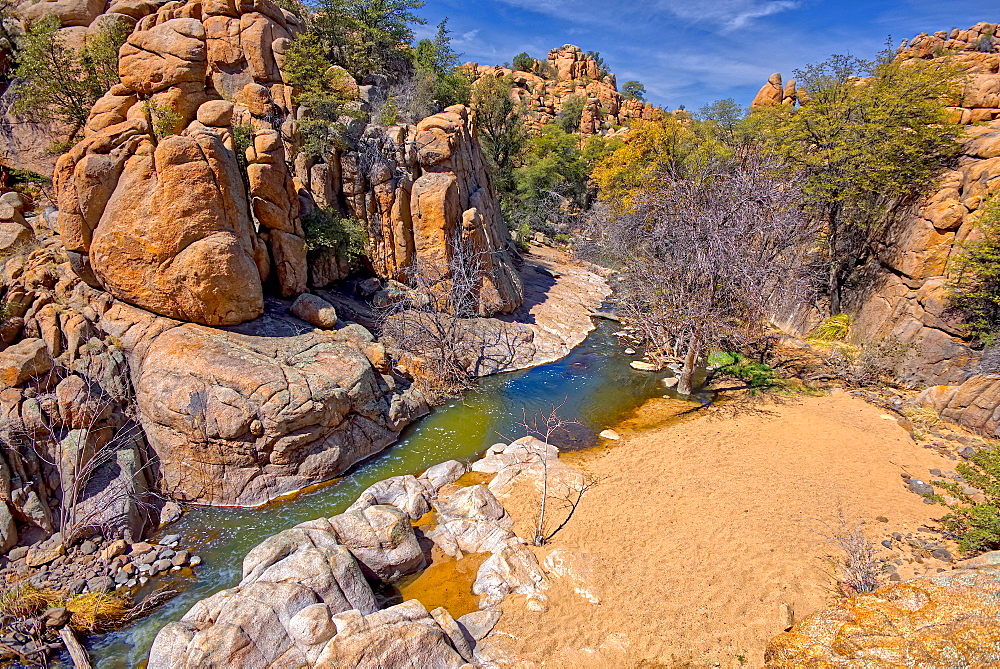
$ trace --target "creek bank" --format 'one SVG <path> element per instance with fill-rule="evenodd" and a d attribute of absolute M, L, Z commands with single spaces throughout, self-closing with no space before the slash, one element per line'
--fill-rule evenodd
<path fill-rule="evenodd" d="M 633 666 L 642 662 L 738 665 L 740 655 L 753 666 L 762 665 L 766 643 L 796 621 L 827 606 L 837 583 L 828 574 L 826 556 L 839 553 L 813 531 L 837 527 L 838 507 L 850 524 L 863 519 L 865 532 L 879 550 L 885 579 L 951 573 L 955 544 L 934 528 L 944 510 L 913 493 L 902 474 L 925 481 L 953 469 L 955 460 L 915 442 L 893 416 L 844 392 L 822 397 L 805 397 L 720 419 L 709 412 L 675 421 L 679 408 L 664 400 L 652 400 L 629 421 L 613 426 L 622 438 L 600 450 L 564 456 L 563 460 L 600 481 L 583 498 L 572 521 L 546 546 L 531 549 L 553 582 L 542 611 L 523 596 L 506 599 L 496 629 L 476 647 L 480 657 L 518 666 Z M 531 532 L 539 494 L 533 481 L 522 479 L 499 498 L 514 520 L 515 533 Z M 574 576 L 553 579 L 552 568 L 563 569 Z"/>
<path fill-rule="evenodd" d="M 241 583 L 195 604 L 178 622 L 168 624 L 159 632 L 151 650 L 148 667 L 154 669 L 230 664 L 261 667 L 318 666 L 394 667 L 411 666 L 457 667 L 483 664 L 475 650 L 479 641 L 486 637 L 501 614 L 497 607 L 511 594 L 525 595 L 543 607 L 549 579 L 523 540 L 511 531 L 514 522 L 494 495 L 526 472 L 539 471 L 545 461 L 552 476 L 567 486 L 579 486 L 579 475 L 558 461 L 556 448 L 528 436 L 509 444 L 496 444 L 471 470 L 496 474 L 489 485 L 455 486 L 468 467 L 454 460 L 432 467 L 418 477 L 400 475 L 367 488 L 347 511 L 331 518 L 311 520 L 274 535 L 250 551 L 243 561 Z M 429 612 L 417 599 L 381 608 L 371 585 L 389 586 L 424 568 L 432 547 L 459 559 L 469 553 L 491 553 L 480 565 L 471 591 L 479 597 L 479 610 L 454 619 L 442 606 Z M 413 526 L 433 508 L 433 524 Z"/>

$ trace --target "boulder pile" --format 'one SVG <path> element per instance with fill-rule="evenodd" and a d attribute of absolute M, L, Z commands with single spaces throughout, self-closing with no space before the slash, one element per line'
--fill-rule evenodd
<path fill-rule="evenodd" d="M 478 651 L 500 616 L 499 606 L 509 594 L 524 594 L 535 607 L 543 607 L 551 577 L 568 573 L 558 558 L 546 569 L 512 529 L 513 521 L 491 490 L 504 491 L 519 475 L 536 475 L 546 459 L 553 485 L 570 484 L 581 474 L 558 461 L 556 448 L 528 436 L 509 444 L 496 444 L 471 469 L 497 474 L 489 485 L 456 486 L 455 482 L 469 469 L 455 460 L 436 465 L 418 477 L 399 476 L 376 483 L 361 494 L 353 505 L 336 517 L 306 522 L 274 535 L 250 551 L 244 559 L 240 584 L 195 604 L 179 621 L 163 627 L 152 646 L 149 668 L 166 669 L 234 663 L 240 666 L 345 666 L 390 668 L 416 666 L 452 667 L 489 665 L 490 659 Z M 454 619 L 443 607 L 429 611 L 415 599 L 380 609 L 371 585 L 390 585 L 425 568 L 428 541 L 456 559 L 472 553 L 491 553 L 480 567 L 471 591 L 480 597 L 480 610 Z M 412 526 L 433 509 L 433 526 Z"/>
<path fill-rule="evenodd" d="M 302 112 L 280 66 L 286 49 L 303 24 L 295 15 L 266 0 L 251 3 L 172 1 L 140 20 L 118 55 L 121 80 L 94 105 L 80 142 L 57 160 L 54 177 L 59 203 L 59 228 L 74 269 L 90 285 L 105 289 L 120 300 L 170 318 L 209 325 L 234 325 L 262 315 L 264 286 L 272 285 L 285 298 L 342 278 L 350 266 L 336 249 L 309 257 L 303 220 L 316 206 L 358 220 L 367 232 L 367 254 L 372 270 L 386 278 L 401 278 L 414 261 L 450 261 L 458 238 L 486 260 L 479 294 L 481 315 L 512 312 L 523 298 L 494 191 L 467 109 L 455 106 L 414 126 L 383 128 L 352 122 L 345 150 L 333 150 L 319 161 L 298 153 L 296 120 Z M 327 74 L 345 81 L 346 104 L 362 109 L 358 86 L 342 68 Z"/>
<path fill-rule="evenodd" d="M 546 61 L 536 61 L 531 72 L 517 71 L 499 66 L 488 66 L 470 63 L 465 66 L 475 78 L 490 76 L 498 78 L 511 75 L 514 81 L 512 95 L 516 96 L 526 110 L 526 124 L 530 132 L 538 134 L 544 125 L 553 121 L 570 98 L 583 97 L 586 102 L 578 131 L 585 137 L 597 134 L 608 134 L 618 131 L 632 119 L 657 120 L 663 118 L 663 110 L 648 103 L 622 96 L 618 91 L 614 74 L 603 72 L 595 59 L 573 44 L 550 50 Z"/>

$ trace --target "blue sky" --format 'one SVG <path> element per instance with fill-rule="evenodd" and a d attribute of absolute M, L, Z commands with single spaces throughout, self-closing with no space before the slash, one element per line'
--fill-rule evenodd
<path fill-rule="evenodd" d="M 770 74 L 779 71 L 788 79 L 794 69 L 840 52 L 871 58 L 891 35 L 896 43 L 919 33 L 969 27 L 979 21 L 1000 22 L 1000 6 L 993 0 L 659 0 L 623 2 L 608 0 L 429 0 L 420 12 L 429 24 L 417 28 L 418 37 L 433 36 L 435 24 L 447 15 L 456 49 L 464 54 L 463 60 L 492 65 L 509 61 L 522 50 L 537 58 L 544 58 L 550 49 L 567 43 L 601 52 L 620 84 L 632 78 L 645 83 L 650 101 L 672 109 L 682 104 L 692 111 L 713 100 L 730 97 L 746 106 Z"/>

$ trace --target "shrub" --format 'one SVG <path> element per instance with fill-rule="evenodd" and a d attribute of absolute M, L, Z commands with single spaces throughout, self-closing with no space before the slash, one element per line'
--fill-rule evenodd
<path fill-rule="evenodd" d="M 841 314 L 826 319 L 814 328 L 808 335 L 807 340 L 822 342 L 843 341 L 848 334 L 852 321 L 852 317 L 847 314 Z"/>
<path fill-rule="evenodd" d="M 735 378 L 744 381 L 753 393 L 776 386 L 779 382 L 776 371 L 768 365 L 749 359 L 740 353 L 715 351 L 710 354 L 708 358 L 709 367 L 714 367 L 716 373 Z"/>
<path fill-rule="evenodd" d="M 342 217 L 332 210 L 318 208 L 303 218 L 303 223 L 305 230 L 307 248 L 312 251 L 327 249 L 333 249 L 345 254 L 351 260 L 356 259 L 363 254 L 367 237 L 363 223 L 357 219 Z"/>
<path fill-rule="evenodd" d="M 517 71 L 532 72 L 536 64 L 536 60 L 528 55 L 525 51 L 515 56 L 512 62 L 513 69 Z"/>
<path fill-rule="evenodd" d="M 118 51 L 130 32 L 130 28 L 123 22 L 113 22 L 100 33 L 88 39 L 79 53 L 67 45 L 59 33 L 60 23 L 56 17 L 48 16 L 31 24 L 25 34 L 18 42 L 16 77 L 22 80 L 13 107 L 14 111 L 32 120 L 54 120 L 78 129 L 86 122 L 93 104 L 114 84 L 118 82 Z"/>
<path fill-rule="evenodd" d="M 913 344 L 905 344 L 894 336 L 868 343 L 859 348 L 835 341 L 826 361 L 837 373 L 839 377 L 850 384 L 862 387 L 873 387 L 895 383 L 898 368 L 904 356 L 913 348 Z"/>
<path fill-rule="evenodd" d="M 933 483 L 937 487 L 947 492 L 955 501 L 950 500 L 939 494 L 935 494 L 930 497 L 949 508 L 950 513 L 942 518 L 942 525 L 960 536 L 959 545 L 964 552 L 1000 548 L 1000 449 L 995 446 L 979 450 L 965 461 L 956 466 L 957 472 L 963 476 L 968 485 L 979 489 L 983 495 L 982 501 L 974 500 L 965 487 L 954 481 Z"/>
<path fill-rule="evenodd" d="M 583 113 L 586 103 L 586 98 L 581 95 L 575 95 L 566 99 L 563 103 L 562 109 L 557 116 L 555 122 L 565 133 L 569 134 L 576 133 L 579 129 Z"/>
<path fill-rule="evenodd" d="M 965 333 L 981 345 L 988 346 L 995 342 L 1000 326 L 1000 199 L 995 198 L 989 202 L 979 222 L 979 232 L 983 235 L 979 241 L 965 243 L 957 257 L 953 271 L 955 277 L 950 286 L 951 306 L 963 317 Z"/>
<path fill-rule="evenodd" d="M 150 99 L 143 103 L 144 111 L 150 123 L 155 139 L 158 142 L 170 135 L 175 134 L 178 130 L 178 126 L 183 120 L 180 115 L 168 106 L 157 103 Z"/>

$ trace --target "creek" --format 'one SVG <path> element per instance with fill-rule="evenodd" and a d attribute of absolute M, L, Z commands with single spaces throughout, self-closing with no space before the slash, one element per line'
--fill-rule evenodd
<path fill-rule="evenodd" d="M 637 356 L 625 356 L 616 336 L 617 324 L 602 320 L 587 339 L 561 360 L 531 368 L 481 379 L 473 390 L 410 426 L 393 446 L 352 468 L 345 476 L 260 508 L 194 507 L 161 534 L 180 534 L 180 546 L 202 557 L 203 563 L 192 571 L 186 569 L 156 583 L 181 591 L 179 595 L 144 619 L 122 630 L 89 639 L 92 662 L 100 669 L 123 669 L 143 666 L 156 633 L 166 623 L 180 618 L 195 602 L 225 588 L 234 587 L 240 579 L 242 558 L 248 551 L 269 536 L 307 520 L 335 515 L 346 509 L 365 488 L 382 479 L 405 474 L 417 474 L 435 464 L 452 459 L 472 462 L 491 445 L 525 436 L 523 421 L 540 411 L 549 412 L 556 406 L 561 419 L 577 422 L 566 433 L 551 440 L 562 450 L 580 450 L 598 444 L 597 432 L 615 424 L 650 398 L 673 395 L 661 381 L 671 373 L 638 372 L 628 365 Z"/>

